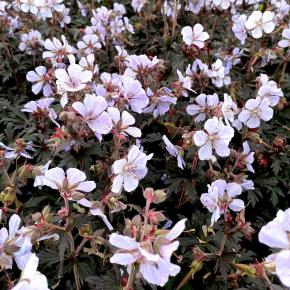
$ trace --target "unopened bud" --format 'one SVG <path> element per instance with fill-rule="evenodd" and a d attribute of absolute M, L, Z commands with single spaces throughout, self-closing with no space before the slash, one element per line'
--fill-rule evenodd
<path fill-rule="evenodd" d="M 73 112 L 67 112 L 66 116 L 69 121 L 71 121 L 75 120 L 76 116 L 77 115 Z"/>
<path fill-rule="evenodd" d="M 10 205 L 14 203 L 16 200 L 16 194 L 15 189 L 11 187 L 6 187 L 8 188 L 4 188 L 6 189 L 0 193 L 0 199 L 2 202 L 3 203 Z"/>
<path fill-rule="evenodd" d="M 93 232 L 90 224 L 85 224 L 84 226 L 83 224 L 79 231 L 80 236 L 85 237 L 90 236 L 94 233 Z"/>
<path fill-rule="evenodd" d="M 166 193 L 162 190 L 155 190 L 155 192 L 153 188 L 146 188 L 143 193 L 145 199 L 149 201 L 150 203 L 152 202 L 156 204 L 158 204 L 164 201 L 167 197 Z"/>
<path fill-rule="evenodd" d="M 277 149 L 278 151 L 282 151 L 284 150 L 286 145 L 287 145 L 287 143 L 286 139 L 280 136 L 278 136 L 274 139 L 273 143 L 273 147 Z"/>
<path fill-rule="evenodd" d="M 65 111 L 63 111 L 59 113 L 59 120 L 64 121 L 66 121 L 68 119 L 67 114 L 67 112 Z"/>
<path fill-rule="evenodd" d="M 80 200 L 85 197 L 85 195 L 79 192 L 74 192 L 71 196 L 73 200 L 77 201 Z"/>
<path fill-rule="evenodd" d="M 256 269 L 253 265 L 239 264 L 235 264 L 235 267 L 239 270 L 244 274 L 250 277 L 256 277 Z"/>

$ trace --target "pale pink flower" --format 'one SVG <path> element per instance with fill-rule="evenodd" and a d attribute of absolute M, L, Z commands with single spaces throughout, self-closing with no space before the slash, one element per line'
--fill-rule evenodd
<path fill-rule="evenodd" d="M 87 94 L 83 102 L 76 102 L 72 104 L 72 107 L 82 116 L 84 120 L 88 125 L 94 132 L 98 139 L 101 140 L 102 138 L 102 134 L 107 134 L 111 131 L 112 127 L 112 122 L 110 117 L 106 111 L 107 107 L 107 101 L 103 97 Z"/>
<path fill-rule="evenodd" d="M 36 166 L 34 170 L 36 173 L 34 182 L 33 186 L 35 187 L 40 186 L 40 187 L 44 185 L 44 181 L 45 177 L 44 175 L 47 170 L 48 170 L 49 166 L 52 161 L 50 159 L 47 163 L 42 166 Z"/>
<path fill-rule="evenodd" d="M 140 12 L 145 4 L 146 2 L 147 4 L 147 0 L 131 0 L 131 6 L 133 7 L 134 11 L 140 13 Z"/>
<path fill-rule="evenodd" d="M 237 115 L 239 111 L 238 110 L 237 104 L 234 102 L 230 95 L 229 95 L 225 93 L 224 96 L 224 100 L 222 103 L 221 110 L 225 121 L 227 125 L 230 125 L 231 122 L 234 126 L 235 119 L 236 114 Z"/>
<path fill-rule="evenodd" d="M 42 36 L 40 32 L 36 30 L 31 30 L 27 33 L 21 34 L 19 48 L 21 51 L 25 51 L 26 53 L 30 55 L 34 53 L 42 47 L 43 43 L 43 41 Z"/>
<path fill-rule="evenodd" d="M 164 87 L 154 93 L 152 91 L 149 87 L 147 90 L 147 94 L 149 98 L 149 106 L 144 109 L 143 108 L 143 113 L 153 113 L 153 117 L 156 118 L 165 114 L 170 109 L 170 105 L 175 104 L 176 104 L 177 100 L 176 97 L 171 96 L 171 90 L 165 87 Z"/>
<path fill-rule="evenodd" d="M 94 74 L 92 75 L 99 74 L 99 67 L 96 63 L 95 65 L 95 59 L 94 54 L 90 54 L 86 56 L 81 58 L 80 62 L 79 60 L 79 65 L 83 67 L 84 70 L 88 70 L 92 72 Z"/>
<path fill-rule="evenodd" d="M 43 5 L 44 1 L 42 0 L 20 0 L 20 7 L 22 11 L 26 13 L 29 12 L 35 15 L 37 15 L 39 7 L 42 5 Z"/>
<path fill-rule="evenodd" d="M 158 59 L 155 55 L 155 57 L 151 59 L 146 55 L 129 55 L 127 56 L 126 57 L 125 64 L 127 67 L 124 74 L 125 75 L 133 78 L 138 75 L 141 76 L 145 75 L 149 73 L 162 63 L 163 63 L 163 61 Z"/>
<path fill-rule="evenodd" d="M 199 59 L 195 59 L 191 66 L 190 63 L 187 67 L 186 72 L 186 76 L 187 76 L 194 79 L 197 75 L 200 77 L 207 77 L 208 75 L 208 65 L 204 63 Z"/>
<path fill-rule="evenodd" d="M 149 100 L 141 84 L 138 80 L 135 80 L 130 77 L 122 76 L 121 81 L 122 79 L 122 83 L 120 85 L 120 101 L 125 104 L 126 108 L 130 106 L 131 110 L 138 113 L 142 113 L 142 109 L 143 109 L 148 105 L 149 101 Z"/>
<path fill-rule="evenodd" d="M 192 87 L 192 80 L 189 76 L 185 76 L 185 78 L 179 70 L 177 70 L 178 80 L 179 83 L 182 90 L 181 94 L 185 97 L 188 97 L 188 90 L 194 92 L 191 87 Z"/>

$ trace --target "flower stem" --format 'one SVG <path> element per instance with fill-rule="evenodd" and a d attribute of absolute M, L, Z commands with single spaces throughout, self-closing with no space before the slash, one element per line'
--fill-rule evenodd
<path fill-rule="evenodd" d="M 132 285 L 135 272 L 135 264 L 132 264 L 129 274 L 126 286 L 125 286 L 124 290 L 130 290 L 131 286 Z"/>

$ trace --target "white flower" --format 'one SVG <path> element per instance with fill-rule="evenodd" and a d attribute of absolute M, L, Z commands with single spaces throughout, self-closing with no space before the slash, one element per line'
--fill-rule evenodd
<path fill-rule="evenodd" d="M 68 66 L 67 71 L 64 69 L 57 69 L 55 72 L 55 76 L 57 80 L 57 85 L 61 87 L 64 91 L 73 92 L 75 92 L 83 89 L 86 87 L 87 83 L 91 81 L 92 77 L 92 72 L 87 70 L 83 70 L 83 69 L 80 65 L 74 64 L 72 64 Z"/>
<path fill-rule="evenodd" d="M 267 99 L 269 100 L 269 104 L 271 107 L 277 105 L 281 97 L 283 97 L 283 93 L 280 87 L 279 89 L 275 81 L 269 81 L 269 79 L 267 75 L 266 74 L 262 74 L 256 79 L 261 82 L 261 86 L 258 91 L 258 97 L 263 100 L 263 99 Z"/>
<path fill-rule="evenodd" d="M 31 252 L 32 246 L 30 239 L 18 233 L 21 221 L 20 217 L 16 214 L 11 216 L 9 223 L 9 233 L 5 227 L 1 228 L 0 233 L 0 264 L 1 268 L 12 269 L 13 259 L 14 259 L 19 269 L 23 270 L 27 262 L 32 254 Z"/>
<path fill-rule="evenodd" d="M 110 231 L 114 229 L 113 228 L 107 217 L 103 212 L 103 208 L 101 204 L 98 202 L 90 201 L 85 198 L 83 198 L 79 200 L 78 203 L 79 204 L 90 209 L 90 213 L 94 216 L 99 216 L 103 221 Z"/>
<path fill-rule="evenodd" d="M 236 124 L 235 116 L 238 112 L 238 109 L 236 104 L 231 97 L 231 96 L 225 93 L 224 96 L 224 100 L 221 107 L 221 110 L 224 117 L 224 119 L 227 125 L 230 125 L 231 122 L 233 126 Z"/>
<path fill-rule="evenodd" d="M 244 14 L 240 15 L 234 15 L 232 19 L 233 21 L 232 31 L 233 31 L 235 35 L 240 41 L 243 46 L 247 37 L 247 31 L 245 25 L 247 18 L 248 17 Z"/>
<path fill-rule="evenodd" d="M 144 109 L 143 108 L 143 113 L 153 113 L 153 117 L 156 118 L 163 115 L 168 111 L 169 111 L 171 103 L 172 104 L 176 104 L 177 99 L 176 98 L 176 97 L 171 96 L 171 90 L 165 87 L 164 87 L 159 90 L 153 93 L 151 89 L 147 87 L 147 95 L 149 98 L 149 106 Z"/>
<path fill-rule="evenodd" d="M 4 148 L 5 150 L 5 155 L 4 153 L 5 158 L 10 159 L 14 159 L 20 156 L 21 156 L 28 159 L 32 159 L 33 157 L 29 155 L 27 151 L 25 150 L 36 151 L 33 147 L 33 143 L 34 142 L 30 141 L 26 143 L 23 141 L 19 139 L 16 140 L 15 148 L 12 148 L 3 144 L 4 143 L 0 142 L 0 147 Z"/>
<path fill-rule="evenodd" d="M 180 84 L 181 90 L 182 90 L 181 93 L 184 97 L 188 97 L 188 93 L 187 90 L 194 92 L 191 87 L 192 85 L 192 79 L 188 76 L 186 76 L 184 77 L 181 72 L 177 69 L 177 74 L 179 79 L 178 80 Z"/>
<path fill-rule="evenodd" d="M 265 99 L 263 100 L 256 98 L 258 99 L 251 99 L 247 101 L 244 108 L 238 117 L 240 121 L 244 123 L 248 128 L 255 128 L 259 127 L 260 123 L 260 120 L 269 121 L 273 116 L 273 109 L 269 107 L 269 100 Z"/>
<path fill-rule="evenodd" d="M 169 154 L 175 157 L 177 157 L 178 165 L 178 167 L 182 169 L 183 170 L 186 164 L 183 158 L 184 153 L 182 148 L 181 148 L 178 146 L 173 145 L 167 137 L 164 134 L 162 138 L 166 146 L 166 150 L 170 153 Z"/>
<path fill-rule="evenodd" d="M 211 68 L 208 73 L 208 75 L 211 79 L 213 84 L 217 87 L 219 88 L 223 86 L 223 85 L 227 85 L 231 84 L 231 80 L 225 67 L 224 68 L 223 62 L 219 59 L 217 59 L 215 63 L 212 64 Z"/>
<path fill-rule="evenodd" d="M 51 96 L 53 92 L 52 91 L 51 85 L 50 82 L 50 77 L 48 76 L 46 67 L 42 66 L 39 66 L 35 68 L 35 71 L 29 71 L 26 76 L 26 79 L 31 82 L 34 83 L 32 87 L 32 90 L 34 94 L 38 94 L 42 89 L 45 97 Z"/>
<path fill-rule="evenodd" d="M 228 9 L 230 5 L 231 2 L 234 3 L 234 0 L 213 0 L 213 5 L 224 10 Z"/>
<path fill-rule="evenodd" d="M 128 55 L 126 58 L 125 64 L 127 67 L 124 74 L 126 76 L 132 77 L 133 78 L 139 75 L 141 76 L 145 74 L 145 75 L 149 73 L 164 61 L 160 60 L 155 56 L 155 57 L 151 59 L 146 55 Z"/>
<path fill-rule="evenodd" d="M 201 160 L 210 160 L 212 156 L 214 149 L 217 155 L 223 157 L 229 156 L 230 150 L 228 147 L 229 143 L 234 135 L 234 130 L 230 126 L 226 126 L 220 121 L 215 117 L 212 119 L 210 119 L 205 122 L 204 127 L 206 131 L 198 131 L 194 134 L 193 139 L 195 144 L 200 147 L 198 151 L 198 155 Z"/>
<path fill-rule="evenodd" d="M 107 107 L 107 101 L 103 97 L 87 94 L 85 98 L 83 103 L 79 102 L 72 103 L 72 107 L 82 116 L 84 120 L 94 132 L 99 140 L 103 139 L 102 138 L 102 134 L 107 134 L 111 131 L 112 127 L 112 122 L 110 117 L 106 111 Z"/>
<path fill-rule="evenodd" d="M 58 190 L 62 197 L 65 199 L 71 200 L 79 202 L 84 196 L 83 192 L 87 193 L 93 191 L 96 187 L 95 181 L 85 181 L 86 177 L 85 173 L 75 168 L 69 168 L 65 174 L 64 169 L 57 167 L 44 171 L 44 178 L 42 182 L 43 184 L 52 188 Z"/>
<path fill-rule="evenodd" d="M 255 189 L 254 184 L 255 183 L 251 180 L 243 179 L 240 185 L 241 185 L 242 189 L 245 190 L 251 190 Z"/>
<path fill-rule="evenodd" d="M 21 5 L 20 6 L 21 10 L 24 12 L 30 12 L 35 15 L 38 13 L 38 9 L 43 3 L 43 1 L 39 0 L 20 0 Z"/>
<path fill-rule="evenodd" d="M 82 41 L 79 41 L 77 44 L 78 49 L 84 52 L 86 55 L 94 53 L 95 48 L 96 49 L 100 49 L 102 47 L 99 41 L 99 37 L 97 35 L 93 34 L 87 34 L 83 36 Z"/>
<path fill-rule="evenodd" d="M 167 17 L 174 17 L 175 13 L 175 8 L 176 6 L 174 5 L 177 5 L 177 14 L 180 9 L 181 9 L 181 5 L 178 0 L 177 1 L 177 3 L 173 0 L 168 1 L 166 0 L 164 2 L 164 12 Z M 163 8 L 161 11 L 162 15 L 163 13 Z"/>
<path fill-rule="evenodd" d="M 136 189 L 140 180 L 146 176 L 148 170 L 146 166 L 148 160 L 152 158 L 153 154 L 147 155 L 140 150 L 135 144 L 130 149 L 127 156 L 125 158 L 115 161 L 112 166 L 112 173 L 116 175 L 113 180 L 112 192 L 116 193 L 120 193 L 123 187 L 125 191 L 130 192 Z"/>
<path fill-rule="evenodd" d="M 140 12 L 147 1 L 148 0 L 131 0 L 131 6 L 133 7 L 134 11 L 140 13 Z"/>
<path fill-rule="evenodd" d="M 252 164 L 254 161 L 254 156 L 255 152 L 250 152 L 250 148 L 247 142 L 244 142 L 243 145 L 243 150 L 244 160 L 247 168 L 250 172 L 255 173 L 253 166 L 252 168 Z"/>
<path fill-rule="evenodd" d="M 93 75 L 98 74 L 99 74 L 99 68 L 97 64 L 94 64 L 95 60 L 94 54 L 90 54 L 85 57 L 82 57 L 80 61 L 79 60 L 79 65 L 83 67 L 85 69 L 83 70 L 88 70 L 92 71 Z"/>
<path fill-rule="evenodd" d="M 284 210 L 286 211 L 279 210 L 275 219 L 264 226 L 261 229 L 258 236 L 260 242 L 265 244 L 270 247 L 279 249 L 283 249 L 281 251 L 275 254 L 269 255 L 268 259 L 275 262 L 275 271 L 281 281 L 285 286 L 290 287 L 290 242 L 289 238 L 290 226 L 290 209 Z"/>
<path fill-rule="evenodd" d="M 124 136 L 130 135 L 134 137 L 141 137 L 141 131 L 139 128 L 131 126 L 131 125 L 135 124 L 135 118 L 130 114 L 126 111 L 123 111 L 121 115 L 120 110 L 114 107 L 110 107 L 107 111 L 113 123 L 113 127 L 121 134 L 126 135 Z"/>
<path fill-rule="evenodd" d="M 169 232 L 164 235 L 161 235 L 157 237 L 153 244 L 149 241 L 138 242 L 134 239 L 127 236 L 124 236 L 113 233 L 109 239 L 110 244 L 120 249 L 110 258 L 110 262 L 130 267 L 136 262 L 139 264 L 139 269 L 142 276 L 149 283 L 160 286 L 164 286 L 168 280 L 170 276 L 176 276 L 180 271 L 180 267 L 170 262 L 171 257 L 173 253 L 179 247 L 179 242 L 174 240 L 181 234 L 185 227 L 185 223 L 186 219 L 183 219 L 176 224 Z"/>
<path fill-rule="evenodd" d="M 191 66 L 190 63 L 187 67 L 186 72 L 186 76 L 187 76 L 193 79 L 198 75 L 198 77 L 208 77 L 208 65 L 204 63 L 199 59 L 195 59 Z"/>
<path fill-rule="evenodd" d="M 282 37 L 285 39 L 280 40 L 278 44 L 280 47 L 285 48 L 290 47 L 290 25 L 289 28 L 285 28 L 282 33 Z"/>
<path fill-rule="evenodd" d="M 55 112 L 50 106 L 53 102 L 54 100 L 54 98 L 44 98 L 37 101 L 31 101 L 24 105 L 24 109 L 23 109 L 20 111 L 31 113 L 37 116 L 38 115 L 43 115 L 49 117 L 53 123 L 54 122 L 59 128 L 59 124 L 55 121 L 57 117 L 56 113 Z"/>
<path fill-rule="evenodd" d="M 52 42 L 50 39 L 46 39 L 45 43 L 44 41 L 44 47 L 49 51 L 44 51 L 43 54 L 43 58 L 47 58 L 54 59 L 58 62 L 61 62 L 64 57 L 68 55 L 73 53 L 73 49 L 68 43 L 65 37 L 65 36 L 62 35 L 61 38 L 62 42 L 56 38 L 54 36 Z"/>
<path fill-rule="evenodd" d="M 44 179 L 45 179 L 44 175 L 47 170 L 48 170 L 49 166 L 52 161 L 50 159 L 45 165 L 41 166 L 39 166 L 35 167 L 36 171 L 35 180 L 33 186 L 35 187 L 44 185 Z"/>
<path fill-rule="evenodd" d="M 40 273 L 37 269 L 39 261 L 39 258 L 34 254 L 32 254 L 29 259 L 25 267 L 21 273 L 21 274 L 20 278 L 18 282 L 12 289 L 13 290 L 49 290 L 46 276 Z"/>
<path fill-rule="evenodd" d="M 209 35 L 208 33 L 203 31 L 204 29 L 202 25 L 198 23 L 196 24 L 195 24 L 193 28 L 189 26 L 184 27 L 181 31 L 183 37 L 183 41 L 188 45 L 192 45 L 192 44 L 200 48 L 203 48 L 204 46 L 204 42 L 209 39 Z"/>
<path fill-rule="evenodd" d="M 43 41 L 42 36 L 40 32 L 36 30 L 30 30 L 29 33 L 21 34 L 21 41 L 19 45 L 19 49 L 22 51 L 24 51 L 28 54 L 30 55 L 34 53 L 43 45 Z"/>
<path fill-rule="evenodd" d="M 208 114 L 209 114 L 213 115 L 215 110 L 218 108 L 220 102 L 217 94 L 209 95 L 203 94 L 199 94 L 195 99 L 195 100 L 197 104 L 188 105 L 186 109 L 187 113 L 190 115 L 197 115 L 194 120 L 197 122 L 200 122 L 205 120 Z"/>
<path fill-rule="evenodd" d="M 122 79 L 122 83 L 120 84 L 120 88 L 121 94 L 119 97 L 118 101 L 123 102 L 127 108 L 130 106 L 131 110 L 138 113 L 142 113 L 142 109 L 143 109 L 148 105 L 149 101 L 149 100 L 141 84 L 138 80 L 135 80 L 130 77 L 122 76 L 121 81 Z"/>
<path fill-rule="evenodd" d="M 203 193 L 200 198 L 201 202 L 212 214 L 211 221 L 211 226 L 218 220 L 221 214 L 225 214 L 228 208 L 236 212 L 238 212 L 245 208 L 244 202 L 240 199 L 235 199 L 236 196 L 242 194 L 242 188 L 239 184 L 234 182 L 230 183 L 226 183 L 226 181 L 220 179 L 215 181 L 210 185 L 208 185 L 208 193 Z"/>
<path fill-rule="evenodd" d="M 250 31 L 251 35 L 255 38 L 261 38 L 263 33 L 263 31 L 268 34 L 274 31 L 275 28 L 274 13 L 269 11 L 265 11 L 263 14 L 261 11 L 254 11 L 249 17 L 245 24 L 246 28 Z"/>

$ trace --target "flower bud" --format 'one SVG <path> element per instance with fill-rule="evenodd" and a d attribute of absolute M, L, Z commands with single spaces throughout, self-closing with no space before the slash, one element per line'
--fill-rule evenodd
<path fill-rule="evenodd" d="M 286 139 L 280 136 L 278 136 L 274 139 L 273 143 L 273 147 L 275 148 L 280 152 L 284 150 L 286 145 L 287 145 L 287 143 Z"/>
<path fill-rule="evenodd" d="M 80 192 L 74 192 L 74 194 L 73 192 L 71 196 L 72 198 L 72 199 L 76 201 L 80 200 L 86 196 Z"/>
<path fill-rule="evenodd" d="M 83 237 L 91 236 L 93 233 L 92 229 L 90 224 L 84 224 L 84 226 L 83 224 L 79 230 L 79 235 Z"/>
<path fill-rule="evenodd" d="M 18 169 L 18 175 L 21 180 L 27 180 L 28 178 L 32 178 L 32 176 L 33 166 L 31 164 L 27 164 L 22 166 Z"/>
<path fill-rule="evenodd" d="M 256 270 L 254 266 L 253 265 L 239 264 L 235 264 L 235 267 L 239 270 L 244 274 L 250 277 L 256 277 Z"/>
<path fill-rule="evenodd" d="M 0 199 L 2 202 L 3 203 L 10 205 L 14 203 L 16 200 L 16 193 L 14 188 L 12 187 L 8 187 L 0 193 Z"/>
<path fill-rule="evenodd" d="M 149 202 L 151 203 L 152 202 L 156 204 L 158 204 L 164 201 L 167 197 L 166 193 L 162 190 L 155 190 L 155 192 L 153 188 L 146 188 L 143 193 L 144 198 Z"/>

